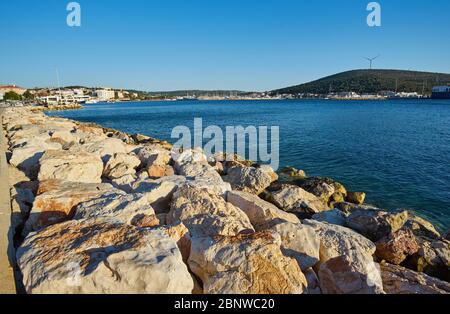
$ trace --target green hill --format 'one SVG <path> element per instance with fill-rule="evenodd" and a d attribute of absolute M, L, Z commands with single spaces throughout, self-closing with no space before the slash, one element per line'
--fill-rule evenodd
<path fill-rule="evenodd" d="M 415 92 L 430 94 L 433 86 L 450 84 L 450 74 L 411 71 L 397 70 L 353 70 L 330 76 L 308 83 L 272 91 L 273 94 L 293 94 L 302 93 L 327 94 L 330 92 L 342 92 L 351 91 L 359 93 L 376 93 L 382 91 Z"/>

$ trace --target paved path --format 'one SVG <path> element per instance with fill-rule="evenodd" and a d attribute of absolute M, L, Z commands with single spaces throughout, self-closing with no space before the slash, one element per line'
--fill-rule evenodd
<path fill-rule="evenodd" d="M 10 187 L 9 185 L 8 166 L 5 153 L 6 145 L 4 134 L 2 121 L 3 119 L 3 109 L 0 108 L 0 294 L 12 294 L 16 293 L 14 274 L 11 264 L 10 257 L 14 256 L 14 253 L 12 245 L 12 234 L 10 229 L 11 219 Z"/>

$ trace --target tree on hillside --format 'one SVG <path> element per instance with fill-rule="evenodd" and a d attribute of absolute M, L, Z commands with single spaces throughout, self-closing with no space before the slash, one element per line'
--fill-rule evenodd
<path fill-rule="evenodd" d="M 27 90 L 23 95 L 23 98 L 27 100 L 33 100 L 35 98 L 33 94 Z"/>
<path fill-rule="evenodd" d="M 23 98 L 20 95 L 12 91 L 8 92 L 7 91 L 4 95 L 4 100 L 20 100 Z"/>

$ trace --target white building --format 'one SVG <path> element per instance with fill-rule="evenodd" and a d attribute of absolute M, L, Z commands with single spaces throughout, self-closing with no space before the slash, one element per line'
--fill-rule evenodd
<path fill-rule="evenodd" d="M 101 101 L 105 101 L 110 100 L 115 98 L 115 92 L 114 90 L 104 89 L 102 90 L 96 90 L 96 94 L 99 100 Z"/>
<path fill-rule="evenodd" d="M 0 100 L 3 100 L 5 93 L 1 91 L 0 92 Z"/>

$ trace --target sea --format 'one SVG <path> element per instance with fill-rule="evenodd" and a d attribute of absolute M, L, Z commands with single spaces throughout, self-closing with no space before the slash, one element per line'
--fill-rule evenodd
<path fill-rule="evenodd" d="M 101 103 L 86 106 L 83 110 L 51 112 L 47 114 L 87 122 L 92 122 L 129 133 L 140 133 L 174 143 L 178 139 L 170 137 L 175 127 L 186 126 L 194 133 L 194 118 L 201 118 L 204 128 L 212 125 L 219 126 L 225 132 L 227 126 L 279 127 L 279 167 L 290 166 L 304 170 L 308 176 L 330 177 L 342 183 L 351 191 L 363 191 L 367 193 L 366 202 L 387 210 L 408 209 L 431 221 L 442 231 L 450 229 L 450 100 L 425 100 L 348 101 L 316 100 L 198 101 Z"/>

